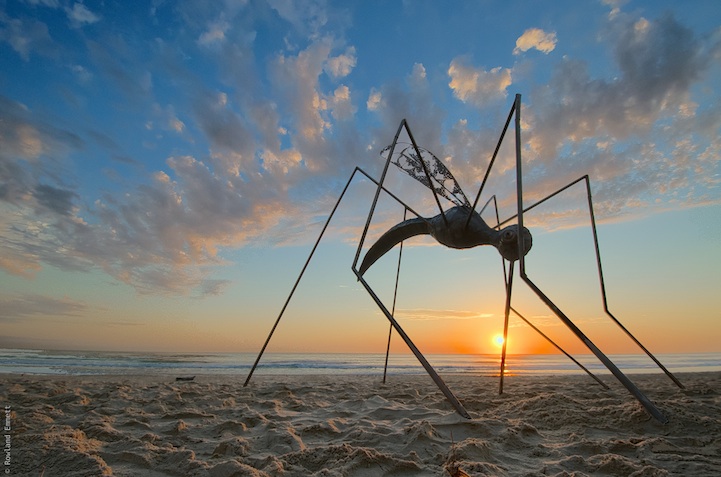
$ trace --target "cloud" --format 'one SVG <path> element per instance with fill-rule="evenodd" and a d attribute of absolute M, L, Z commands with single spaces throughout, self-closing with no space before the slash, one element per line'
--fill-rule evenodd
<path fill-rule="evenodd" d="M 477 106 L 483 106 L 492 101 L 506 97 L 508 87 L 512 84 L 511 69 L 499 67 L 494 68 L 488 71 L 471 67 L 461 57 L 452 60 L 447 72 L 451 79 L 449 86 L 453 92 L 454 96 L 464 102 Z"/>
<path fill-rule="evenodd" d="M 316 27 L 298 26 L 309 33 L 304 44 L 262 55 L 240 17 L 222 16 L 216 10 L 193 16 L 193 3 L 182 6 L 191 33 L 167 43 L 158 40 L 146 58 L 113 31 L 85 40 L 91 56 L 78 75 L 92 74 L 94 87 L 108 79 L 123 92 L 122 98 L 141 110 L 141 123 L 153 126 L 141 132 L 158 137 L 168 131 L 181 134 L 191 146 L 160 152 L 120 151 L 120 135 L 91 128 L 75 133 L 16 102 L 0 97 L 0 267 L 9 272 L 28 277 L 47 264 L 66 270 L 100 270 L 143 293 L 166 293 L 201 297 L 220 293 L 230 284 L 212 273 L 226 262 L 227 250 L 251 243 L 281 244 L 307 235 L 308 226 L 327 214 L 356 164 L 372 173 L 382 165 L 375 152 L 389 143 L 402 118 L 409 118 L 416 139 L 447 162 L 464 187 L 480 181 L 498 134 L 497 126 L 475 130 L 462 118 L 445 118 L 449 109 L 430 84 L 446 72 L 451 91 L 471 115 L 496 109 L 512 83 L 513 69 L 475 66 L 465 57 L 454 58 L 447 69 L 416 62 L 404 77 L 362 88 L 354 77 L 363 58 L 340 38 L 317 34 L 326 16 L 322 2 L 271 2 L 280 18 L 294 25 L 315 17 Z M 679 205 L 710 199 L 720 155 L 721 104 L 693 100 L 693 90 L 719 60 L 718 38 L 696 36 L 672 17 L 644 19 L 618 12 L 599 37 L 612 53 L 614 71 L 605 76 L 594 75 L 582 57 L 561 59 L 549 81 L 524 95 L 523 130 L 527 199 L 532 201 L 586 172 L 594 176 L 594 196 L 605 218 L 629 214 L 629 206 L 645 207 L 659 191 Z M 88 197 L 63 159 L 98 146 L 128 165 L 141 177 L 134 183 Z M 578 206 L 534 218 L 552 228 L 573 223 Z M 499 192 L 512 185 L 512 156 L 503 151 L 497 166 Z M 217 81 L 206 85 L 193 70 L 192 54 L 204 59 Z M 360 127 L 355 114 L 364 101 L 374 126 Z M 5 20 L 4 41 L 22 33 Z M 438 318 L 438 311 L 408 310 L 427 319 Z M 480 317 L 470 312 L 444 311 L 446 317 Z M 234 28 L 212 28 L 217 18 L 225 18 Z M 22 53 L 31 58 L 39 45 L 30 41 Z M 172 85 L 162 83 L 161 73 L 172 72 Z M 549 49 L 537 37 L 533 47 Z M 343 230 L 358 235 L 354 223 Z M 260 75 L 258 65 L 267 68 L 267 78 Z"/>
<path fill-rule="evenodd" d="M 602 4 L 609 6 L 611 9 L 609 13 L 609 19 L 612 19 L 621 12 L 620 8 L 629 1 L 627 0 L 602 0 Z"/>
<path fill-rule="evenodd" d="M 202 46 L 209 47 L 222 43 L 226 40 L 226 34 L 230 28 L 230 23 L 221 18 L 211 23 L 206 31 L 202 33 L 198 39 L 198 43 Z"/>
<path fill-rule="evenodd" d="M 530 198 L 537 198 L 584 174 L 590 174 L 594 183 L 594 199 L 599 217 L 608 218 L 623 216 L 635 209 L 686 206 L 703 202 L 711 187 L 706 171 L 718 169 L 721 150 L 717 133 L 721 123 L 721 114 L 714 104 L 699 105 L 691 100 L 693 86 L 705 76 L 712 64 L 718 63 L 719 40 L 712 37 L 698 37 L 668 14 L 652 20 L 619 13 L 609 21 L 605 36 L 612 49 L 618 72 L 610 79 L 593 77 L 584 61 L 566 58 L 560 63 L 548 85 L 534 92 L 532 104 L 525 109 L 527 150 L 525 154 L 530 163 L 526 171 L 536 181 L 529 181 Z M 693 161 L 703 161 L 703 167 L 693 167 Z M 704 152 L 689 150 L 689 144 Z M 545 217 L 549 221 L 557 221 L 558 217 Z M 664 199 L 658 203 L 659 193 Z"/>
<path fill-rule="evenodd" d="M 356 65 L 355 47 L 348 47 L 345 54 L 340 55 L 328 58 L 324 67 L 324 70 L 331 76 L 335 78 L 341 78 L 350 74 L 352 70 Z"/>
<path fill-rule="evenodd" d="M 389 137 L 389 132 L 397 130 L 401 120 L 405 118 L 409 120 L 415 137 L 422 137 L 424 147 L 437 151 L 441 144 L 440 137 L 444 112 L 437 103 L 432 91 L 425 73 L 425 67 L 417 62 L 401 83 L 389 83 L 377 89 L 372 89 L 367 104 L 370 103 L 370 109 L 381 117 L 383 134 L 381 146 L 379 144 L 378 151 L 389 144 L 392 137 Z"/>
<path fill-rule="evenodd" d="M 206 281 L 208 272 L 187 268 L 187 264 L 219 263 L 216 245 L 227 238 L 228 231 L 220 230 L 204 238 L 204 218 L 186 209 L 174 183 L 163 173 L 157 173 L 153 182 L 141 186 L 123 201 L 110 196 L 96 202 L 93 210 L 82 212 L 94 216 L 92 224 L 87 222 L 80 216 L 77 191 L 60 185 L 42 182 L 38 179 L 58 177 L 55 162 L 63 152 L 75 150 L 82 145 L 79 138 L 60 129 L 33 121 L 31 112 L 22 105 L 0 98 L 0 118 L 5 126 L 1 131 L 4 147 L 0 154 L 0 169 L 2 176 L 0 187 L 0 207 L 3 213 L 0 222 L 0 253 L 4 258 L 0 264 L 7 272 L 23 276 L 32 275 L 44 263 L 66 270 L 88 270 L 100 267 L 112 276 L 145 292 L 169 291 L 190 294 L 195 289 L 211 293 L 220 288 L 221 284 Z M 201 188 L 207 187 L 207 192 L 216 191 L 220 202 L 228 200 L 221 195 L 225 184 L 217 185 L 217 178 L 196 161 L 180 157 L 169 160 L 170 167 L 177 170 L 182 181 L 188 173 L 186 203 L 218 224 L 223 223 L 213 213 L 215 205 Z M 233 210 L 246 210 L 236 206 Z"/>
<path fill-rule="evenodd" d="M 296 56 L 279 55 L 271 66 L 271 78 L 282 99 L 289 107 L 289 113 L 295 120 L 296 131 L 307 140 L 318 139 L 329 126 L 322 113 L 327 107 L 318 89 L 318 79 L 328 58 L 331 48 L 329 41 L 314 42 Z"/>
<path fill-rule="evenodd" d="M 382 93 L 374 88 L 371 90 L 366 103 L 366 106 L 369 111 L 375 111 L 379 110 L 382 106 Z"/>
<path fill-rule="evenodd" d="M 75 75 L 78 81 L 83 84 L 89 83 L 93 79 L 93 74 L 84 67 L 80 65 L 71 65 L 70 68 Z"/>
<path fill-rule="evenodd" d="M 164 107 L 157 104 L 153 104 L 153 112 L 159 119 L 162 129 L 175 132 L 179 134 L 183 133 L 186 129 L 185 123 L 177 117 L 174 105 L 168 105 Z M 149 129 L 153 129 L 155 124 L 149 123 L 148 125 Z"/>
<path fill-rule="evenodd" d="M 224 100 L 219 102 L 217 96 L 203 94 L 198 97 L 193 105 L 195 118 L 214 150 L 229 151 L 234 151 L 242 157 L 252 157 L 255 149 L 255 143 L 246 119 L 236 112 L 228 105 L 226 96 L 221 96 Z"/>
<path fill-rule="evenodd" d="M 56 178 L 63 172 L 57 170 L 56 162 L 46 157 L 51 151 L 60 157 L 70 151 L 82 147 L 83 142 L 76 134 L 43 122 L 33 120 L 33 113 L 24 105 L 0 96 L 0 122 L 3 126 L 0 130 L 0 142 L 3 146 L 0 151 L 0 200 L 15 205 L 30 204 L 35 205 L 33 198 L 49 198 L 53 191 L 43 188 L 36 177 L 44 175 L 49 178 Z"/>
<path fill-rule="evenodd" d="M 462 310 L 447 310 L 425 309 L 397 309 L 395 315 L 398 319 L 421 320 L 455 320 L 478 319 L 490 318 L 496 315 L 485 313 L 479 313 L 474 311 Z"/>
<path fill-rule="evenodd" d="M 22 223 L 8 223 L 5 244 L 13 257 L 24 258 L 23 262 L 2 264 L 22 274 L 31 273 L 42 262 L 66 269 L 100 268 L 116 279 L 134 287 L 141 293 L 166 293 L 201 296 L 220 293 L 230 282 L 211 277 L 210 268 L 224 263 L 219 250 L 262 239 L 265 244 L 275 228 L 285 230 L 278 240 L 287 239 L 306 227 L 308 212 L 288 198 L 289 188 L 295 187 L 305 195 L 306 186 L 322 182 L 321 177 L 305 172 L 307 168 L 344 168 L 344 163 L 333 159 L 342 156 L 339 144 L 296 135 L 300 140 L 297 147 L 281 147 L 279 116 L 272 104 L 254 102 L 251 96 L 238 98 L 243 102 L 242 114 L 226 93 L 207 93 L 199 94 L 194 104 L 194 119 L 209 141 L 211 152 L 206 161 L 187 155 L 172 156 L 166 160 L 166 168 L 154 172 L 149 180 L 121 195 L 106 194 L 95 201 L 92 208 L 82 213 L 92 215 L 92 222 L 81 219 L 75 191 L 57 185 L 41 183 L 18 172 L 24 178 L 16 215 Z M 288 87 L 314 92 L 317 102 L 301 101 L 287 105 L 286 125 L 313 123 L 313 112 L 326 115 L 322 121 L 349 119 L 354 111 L 349 87 L 342 85 L 327 93 L 321 90 L 318 81 L 331 50 L 322 42 L 280 62 L 295 72 L 310 64 L 313 68 L 305 84 L 278 83 L 280 89 Z M 15 140 L 11 142 L 28 157 L 42 155 L 45 139 L 41 133 L 37 140 Z M 161 107 L 156 104 L 154 110 L 161 123 L 172 129 L 178 122 L 173 106 Z M 357 149 L 356 138 L 348 137 L 341 143 Z M 34 138 L 40 132 L 26 123 L 19 125 L 36 133 L 24 137 Z M 333 133 L 346 138 L 346 129 L 340 126 Z M 48 216 L 43 220 L 34 217 L 40 211 Z M 100 137 L 105 145 L 113 138 Z M 24 110 L 14 104 L 18 116 Z M 90 134 L 95 142 L 98 134 Z M 326 102 L 321 108 L 317 101 Z"/>
<path fill-rule="evenodd" d="M 65 298 L 58 298 L 37 294 L 20 294 L 18 295 L 12 295 L 0 296 L 0 322 L 13 322 L 24 318 L 37 316 L 46 317 L 74 317 L 83 315 L 89 308 L 84 302 Z"/>
<path fill-rule="evenodd" d="M 332 96 L 328 98 L 328 106 L 334 119 L 339 120 L 347 120 L 352 118 L 356 111 L 356 107 L 353 105 L 350 90 L 347 86 L 341 85 L 334 91 Z"/>
<path fill-rule="evenodd" d="M 218 247 L 239 240 L 247 223 L 248 201 L 220 176 L 214 173 L 203 163 L 189 156 L 179 156 L 168 159 L 168 165 L 176 179 L 163 172 L 156 172 L 153 182 L 137 189 L 130 200 L 119 203 L 111 197 L 95 203 L 95 210 L 101 226 L 87 230 L 93 241 L 91 248 L 80 249 L 80 243 L 76 243 L 76 251 L 81 252 L 111 275 L 145 293 L 167 292 L 181 294 L 213 294 L 228 283 L 211 279 L 202 267 L 223 262 L 218 256 Z"/>
<path fill-rule="evenodd" d="M 73 191 L 54 187 L 44 184 L 38 184 L 35 189 L 33 194 L 39 205 L 51 211 L 56 214 L 68 216 L 71 214 L 74 208 L 73 200 L 79 196 Z"/>
<path fill-rule="evenodd" d="M 688 107 L 690 88 L 708 68 L 713 60 L 714 51 L 718 51 L 719 44 L 706 45 L 669 15 L 658 20 L 621 21 L 613 25 L 609 34 L 616 38 L 613 48 L 619 69 L 619 76 L 611 80 L 592 78 L 585 63 L 581 61 L 566 59 L 558 67 L 549 85 L 535 95 L 532 115 L 533 133 L 530 139 L 534 152 L 545 160 L 554 158 L 561 146 L 569 141 L 580 143 L 587 140 L 598 142 L 599 138 L 609 138 L 617 142 L 636 134 L 648 134 L 662 118 L 675 116 L 679 110 Z"/>
<path fill-rule="evenodd" d="M 523 120 L 525 199 L 530 204 L 586 173 L 591 175 L 597 215 L 602 221 L 627 216 L 636 211 L 691 206 L 708 202 L 710 192 L 717 186 L 718 176 L 707 172 L 719 169 L 721 151 L 718 136 L 721 114 L 714 103 L 698 103 L 692 99 L 695 86 L 706 79 L 713 65 L 719 65 L 721 40 L 718 34 L 698 36 L 670 15 L 649 19 L 624 13 L 618 10 L 609 20 L 599 37 L 612 53 L 616 68 L 606 77 L 592 75 L 584 59 L 565 57 L 555 67 L 551 80 L 524 95 Z M 458 120 L 448 132 L 448 140 L 437 152 L 446 158 L 454 174 L 467 184 L 479 184 L 499 133 L 488 129 L 470 130 L 465 120 Z M 489 102 L 504 95 L 513 72 L 508 70 L 508 81 L 499 81 L 502 75 L 486 77 L 487 70 L 469 64 L 467 59 L 456 58 L 449 69 L 453 94 L 464 103 L 489 111 Z M 536 209 L 528 224 L 552 229 L 578 225 L 585 212 L 572 205 L 583 201 L 582 187 L 565 192 L 553 205 L 559 209 L 552 213 Z M 515 162 L 512 150 L 501 149 L 488 188 L 498 195 L 503 215 L 512 213 L 512 184 Z M 541 40 L 549 35 L 537 33 L 526 35 L 526 45 L 542 45 Z"/>
<path fill-rule="evenodd" d="M 129 44 L 130 38 L 112 31 L 107 31 L 102 38 L 90 37 L 85 43 L 89 53 L 89 59 L 99 77 L 99 83 L 104 83 L 105 80 L 110 79 L 109 88 L 118 87 L 128 101 L 143 103 L 147 103 L 151 96 L 153 87 L 153 77 L 148 65 L 144 58 L 146 52 Z"/>
<path fill-rule="evenodd" d="M 92 12 L 82 3 L 74 3 L 72 8 L 66 7 L 66 13 L 73 27 L 77 28 L 100 21 L 101 17 Z"/>
<path fill-rule="evenodd" d="M 554 50 L 557 42 L 556 36 L 556 32 L 546 32 L 543 30 L 536 28 L 532 28 L 526 30 L 516 41 L 516 46 L 513 51 L 514 56 L 531 49 L 535 49 L 544 53 L 547 54 Z"/>
<path fill-rule="evenodd" d="M 34 19 L 15 19 L 9 18 L 4 15 L 0 15 L 0 41 L 7 42 L 20 57 L 25 61 L 29 61 L 31 53 L 36 53 L 46 56 L 56 56 L 57 49 L 46 24 Z"/>
<path fill-rule="evenodd" d="M 278 14 L 282 18 L 291 24 L 300 34 L 314 38 L 318 35 L 321 29 L 326 26 L 329 20 L 325 0 L 269 0 L 269 4 Z"/>
<path fill-rule="evenodd" d="M 230 280 L 212 279 L 205 279 L 201 284 L 199 292 L 199 296 L 203 297 L 208 296 L 217 296 L 222 295 L 225 289 L 228 285 L 232 283 Z"/>
<path fill-rule="evenodd" d="M 68 171 L 55 171 L 63 156 L 80 151 L 86 145 L 81 138 L 58 127 L 49 126 L 37 119 L 41 116 L 21 104 L 0 97 L 1 140 L 0 225 L 0 266 L 11 273 L 29 277 L 46 264 L 65 270 L 100 270 L 143 293 L 168 293 L 195 296 L 219 294 L 230 282 L 212 277 L 213 267 L 224 263 L 220 250 L 263 239 L 264 243 L 287 240 L 307 227 L 308 216 L 316 214 L 317 200 L 336 192 L 323 181 L 340 171 L 349 174 L 358 152 L 364 150 L 354 125 L 344 126 L 343 122 L 352 121 L 355 108 L 350 88 L 346 84 L 322 88 L 320 78 L 334 80 L 349 75 L 355 64 L 355 49 L 349 46 L 338 52 L 330 40 L 321 38 L 296 53 L 283 53 L 270 62 L 270 82 L 262 85 L 253 81 L 256 65 L 248 42 L 221 42 L 218 32 L 229 35 L 235 31 L 200 17 L 194 24 L 214 27 L 198 31 L 196 48 L 214 44 L 223 55 L 221 78 L 233 86 L 224 91 L 207 91 L 168 53 L 164 65 L 174 69 L 174 81 L 188 81 L 191 109 L 185 109 L 181 121 L 176 104 L 162 106 L 154 97 L 152 74 L 143 68 L 140 52 L 111 30 L 86 42 L 90 54 L 87 66 L 72 69 L 84 77 L 98 75 L 98 84 L 109 77 L 131 103 L 146 106 L 148 131 L 168 130 L 190 135 L 190 125 L 208 145 L 207 155 L 195 157 L 187 154 L 171 155 L 161 167 L 153 167 L 137 186 L 93 198 L 80 196 Z M 148 160 L 119 151 L 116 136 L 88 128 L 89 143 L 100 146 L 130 164 L 148 164 Z M 83 25 L 99 19 L 78 4 L 67 12 Z M 258 91 L 271 88 L 273 100 Z M 165 54 L 164 42 L 158 42 L 158 53 Z M 295 3 L 284 5 L 289 16 Z M 310 2 L 297 7 L 313 7 Z M 34 50 L 21 50 L 28 55 Z"/>
<path fill-rule="evenodd" d="M 25 2 L 35 6 L 39 6 L 37 5 L 44 6 L 54 8 L 58 8 L 60 5 L 58 0 L 25 0 Z"/>

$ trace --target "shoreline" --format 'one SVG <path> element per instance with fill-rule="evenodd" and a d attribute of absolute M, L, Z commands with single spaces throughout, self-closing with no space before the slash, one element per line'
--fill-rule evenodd
<path fill-rule="evenodd" d="M 15 374 L 91 375 L 100 374 L 126 375 L 133 374 L 210 374 L 220 376 L 234 374 L 247 375 L 258 355 L 246 353 L 197 354 L 159 353 L 150 354 L 90 352 L 55 352 L 32 350 L 0 350 L 0 371 Z M 385 358 L 384 354 L 266 353 L 255 374 L 284 375 L 347 374 L 362 375 L 383 374 Z M 558 354 L 543 355 L 509 355 L 506 362 L 507 374 L 534 375 L 585 375 L 584 371 L 565 356 Z M 461 374 L 467 375 L 498 376 L 500 365 L 500 355 L 430 355 L 426 357 L 440 375 Z M 674 373 L 691 372 L 721 371 L 721 353 L 657 355 L 665 366 Z M 644 354 L 609 355 L 610 359 L 626 374 L 662 373 L 657 365 Z M 423 367 L 412 354 L 394 354 L 389 361 L 388 373 L 396 375 L 426 374 Z M 574 357 L 595 374 L 605 374 L 609 372 L 594 355 L 582 354 Z"/>
<path fill-rule="evenodd" d="M 0 374 L 2 406 L 9 407 L 10 475 L 149 476 L 373 476 L 448 475 L 453 464 L 470 475 L 608 475 L 628 476 L 687 475 L 706 476 L 721 475 L 721 372 L 677 373 L 686 390 L 678 389 L 666 376 L 655 373 L 628 375 L 671 420 L 666 426 L 656 422 L 612 376 L 601 377 L 612 388 L 607 391 L 586 375 L 538 376 L 506 376 L 503 395 L 498 395 L 498 376 L 443 375 L 447 384 L 470 413 L 470 421 L 459 416 L 427 375 L 390 375 L 385 385 L 377 375 L 256 375 L 244 389 L 244 375 L 197 375 L 194 381 L 176 381 L 173 375 L 99 375 L 89 376 Z"/>

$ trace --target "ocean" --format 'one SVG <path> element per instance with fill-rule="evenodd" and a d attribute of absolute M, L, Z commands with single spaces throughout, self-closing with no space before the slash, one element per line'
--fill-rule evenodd
<path fill-rule="evenodd" d="M 253 353 L 148 353 L 114 352 L 61 351 L 15 349 L 0 349 L 0 373 L 59 375 L 171 375 L 176 376 L 199 375 L 247 375 L 257 355 Z M 254 375 L 383 375 L 385 354 L 299 354 L 271 353 L 263 356 Z M 506 375 L 537 375 L 584 374 L 583 370 L 561 353 L 548 355 L 508 355 L 506 363 Z M 499 376 L 500 360 L 499 355 L 427 355 L 426 357 L 440 375 L 461 374 L 488 376 Z M 672 373 L 715 371 L 721 371 L 721 353 L 655 355 Z M 622 372 L 630 374 L 657 373 L 663 372 L 645 355 L 609 355 Z M 412 354 L 396 354 L 389 357 L 388 375 L 406 375 L 425 374 L 424 370 Z M 577 355 L 576 359 L 595 374 L 608 374 L 606 368 L 592 355 Z"/>

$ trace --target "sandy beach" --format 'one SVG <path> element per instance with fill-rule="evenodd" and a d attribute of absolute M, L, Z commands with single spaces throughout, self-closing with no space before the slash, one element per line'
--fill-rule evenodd
<path fill-rule="evenodd" d="M 391 376 L 384 386 L 376 376 L 256 376 L 247 388 L 242 387 L 243 377 L 198 376 L 193 382 L 178 382 L 171 376 L 79 376 L 75 377 L 3 375 L 0 395 L 4 408 L 5 475 L 42 476 L 349 476 L 448 476 L 457 468 L 472 476 L 721 476 L 721 372 L 679 374 L 687 389 L 679 390 L 662 374 L 632 376 L 671 421 L 664 426 L 650 417 L 630 394 L 610 376 L 603 376 L 612 389 L 607 391 L 586 376 L 540 377 L 507 377 L 504 394 L 499 396 L 497 377 L 449 376 L 443 377 L 471 414 L 471 421 L 458 416 L 428 376 Z"/>

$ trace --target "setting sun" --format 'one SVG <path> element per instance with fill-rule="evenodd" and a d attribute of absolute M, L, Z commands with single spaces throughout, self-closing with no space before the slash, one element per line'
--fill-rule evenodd
<path fill-rule="evenodd" d="M 494 344 L 498 347 L 500 347 L 503 345 L 504 341 L 504 339 L 502 335 L 500 334 L 498 334 L 494 336 L 492 340 Z"/>

